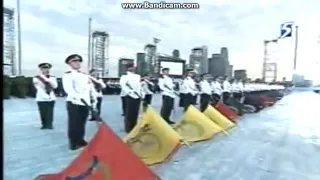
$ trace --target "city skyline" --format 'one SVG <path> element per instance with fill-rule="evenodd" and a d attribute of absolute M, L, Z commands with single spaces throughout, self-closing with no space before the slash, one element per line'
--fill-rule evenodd
<path fill-rule="evenodd" d="M 37 72 L 37 64 L 44 61 L 48 61 L 54 65 L 52 72 L 57 75 L 61 74 L 68 68 L 64 63 L 64 58 L 70 53 L 80 53 L 86 60 L 87 54 L 87 27 L 88 17 L 93 17 L 92 29 L 107 31 L 110 35 L 110 76 L 117 76 L 118 59 L 122 57 L 135 58 L 137 52 L 143 52 L 144 45 L 152 42 L 153 36 L 161 39 L 158 48 L 160 53 L 171 54 L 173 49 L 179 49 L 182 59 L 189 59 L 190 49 L 196 46 L 208 45 L 209 56 L 219 51 L 220 47 L 228 47 L 230 63 L 234 65 L 234 69 L 247 69 L 249 77 L 261 77 L 263 54 L 263 39 L 273 39 L 279 36 L 281 23 L 294 20 L 299 26 L 298 72 L 310 72 L 317 57 L 316 50 L 320 49 L 317 43 L 320 30 L 320 25 L 316 23 L 320 16 L 318 9 L 320 2 L 316 1 L 305 2 L 297 0 L 290 1 L 284 0 L 255 1 L 251 0 L 241 1 L 223 1 L 223 0 L 207 2 L 199 0 L 200 9 L 194 10 L 121 10 L 121 1 L 108 1 L 98 0 L 90 2 L 79 0 L 76 4 L 69 0 L 58 0 L 50 2 L 44 2 L 39 0 L 21 1 L 22 39 L 22 46 L 23 73 L 31 75 Z M 293 49 L 293 37 L 279 42 L 279 62 L 284 70 L 279 70 L 278 77 L 289 76 L 292 71 Z M 15 7 L 15 0 L 4 0 L 4 6 Z"/>

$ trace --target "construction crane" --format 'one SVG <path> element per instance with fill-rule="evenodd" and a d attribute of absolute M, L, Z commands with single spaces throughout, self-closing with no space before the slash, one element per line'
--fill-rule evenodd
<path fill-rule="evenodd" d="M 92 69 L 95 69 L 99 77 L 107 77 L 109 73 L 109 34 L 104 31 L 95 31 L 92 33 L 91 48 L 91 55 L 92 55 L 90 64 Z"/>
<path fill-rule="evenodd" d="M 15 56 L 16 52 L 15 41 L 15 32 L 14 9 L 3 7 L 3 15 L 4 21 L 3 34 L 4 41 L 3 42 L 3 59 L 4 73 L 8 75 L 16 75 L 16 65 Z"/>
<path fill-rule="evenodd" d="M 278 47 L 278 39 L 273 39 L 275 40 L 265 40 L 264 43 L 264 59 L 263 64 L 262 77 L 263 81 L 268 82 L 276 81 L 277 79 L 278 69 L 277 64 L 278 58 L 277 60 L 278 51 L 277 53 Z M 275 46 L 273 47 L 275 48 L 270 48 L 271 45 Z"/>

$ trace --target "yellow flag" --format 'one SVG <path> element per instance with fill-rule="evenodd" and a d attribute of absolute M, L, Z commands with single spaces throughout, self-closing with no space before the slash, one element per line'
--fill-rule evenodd
<path fill-rule="evenodd" d="M 160 115 L 156 112 L 149 106 L 146 111 L 142 116 L 135 127 L 124 139 L 125 143 L 127 143 L 134 153 L 148 165 L 164 162 L 165 161 L 172 156 L 171 155 L 181 147 L 182 143 L 182 139 L 177 132 L 174 131 L 172 127 L 165 122 Z"/>
<path fill-rule="evenodd" d="M 174 128 L 183 139 L 184 140 L 189 142 L 193 142 L 210 139 L 212 136 L 224 130 L 220 127 L 192 105 L 190 105 L 186 112 L 184 114 L 181 121 Z"/>
<path fill-rule="evenodd" d="M 209 105 L 203 113 L 208 117 L 214 122 L 218 125 L 225 130 L 229 129 L 235 126 L 236 125 L 232 122 L 230 120 L 220 113 L 220 112 L 210 105 Z"/>

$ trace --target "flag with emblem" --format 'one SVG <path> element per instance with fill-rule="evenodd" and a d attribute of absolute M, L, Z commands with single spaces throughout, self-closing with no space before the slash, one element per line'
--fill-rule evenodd
<path fill-rule="evenodd" d="M 124 140 L 138 157 L 148 165 L 160 163 L 165 161 L 171 157 L 182 145 L 182 138 L 173 130 L 171 126 L 167 124 L 157 112 L 156 112 L 149 106 L 146 110 L 146 112 L 142 115 L 134 129 L 124 138 Z"/>
<path fill-rule="evenodd" d="M 204 114 L 208 117 L 214 122 L 218 125 L 225 130 L 227 130 L 234 127 L 236 125 L 232 122 L 226 117 L 213 107 L 210 105 L 208 105 L 208 106 L 203 113 Z"/>
<path fill-rule="evenodd" d="M 183 139 L 184 140 L 188 142 L 193 142 L 205 140 L 212 138 L 213 136 L 214 135 L 223 131 L 223 129 L 214 122 L 207 117 L 201 112 L 193 106 L 191 104 L 183 115 L 181 119 L 174 128 Z"/>
<path fill-rule="evenodd" d="M 103 121 L 99 126 L 98 130 L 94 137 L 82 151 L 78 157 L 66 168 L 59 173 L 55 174 L 51 174 L 38 176 L 35 180 L 127 180 L 131 179 L 144 180 L 160 180 L 160 178 L 149 169 L 128 147 L 106 124 Z"/>

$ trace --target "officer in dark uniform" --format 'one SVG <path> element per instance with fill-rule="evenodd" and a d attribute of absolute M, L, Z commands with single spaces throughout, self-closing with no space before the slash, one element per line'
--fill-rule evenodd
<path fill-rule="evenodd" d="M 120 82 L 121 87 L 124 92 L 127 96 L 126 97 L 126 106 L 124 119 L 125 131 L 128 133 L 134 128 L 137 122 L 141 102 L 142 94 L 141 83 L 141 79 L 140 75 L 136 74 L 134 64 L 128 64 L 127 67 L 127 75 L 121 77 Z"/>
<path fill-rule="evenodd" d="M 62 79 L 64 91 L 68 94 L 66 99 L 67 103 L 68 121 L 68 133 L 70 149 L 72 150 L 76 150 L 82 147 L 87 145 L 87 143 L 84 139 L 85 135 L 85 127 L 86 123 L 89 113 L 89 107 L 86 106 L 91 106 L 95 107 L 97 98 L 93 84 L 88 74 L 86 74 L 80 71 L 81 66 L 81 62 L 83 61 L 81 56 L 77 54 L 72 54 L 66 58 L 65 63 L 69 65 L 71 69 L 64 74 Z"/>
<path fill-rule="evenodd" d="M 54 91 L 57 87 L 58 86 L 57 81 L 55 77 L 50 75 L 50 70 L 52 67 L 52 65 L 48 63 L 42 63 L 37 66 L 40 68 L 40 74 L 38 75 L 33 78 L 33 83 L 37 91 L 36 94 L 36 102 L 37 102 L 40 114 L 41 124 L 42 124 L 41 129 L 53 129 L 53 120 L 54 108 L 56 97 Z"/>

